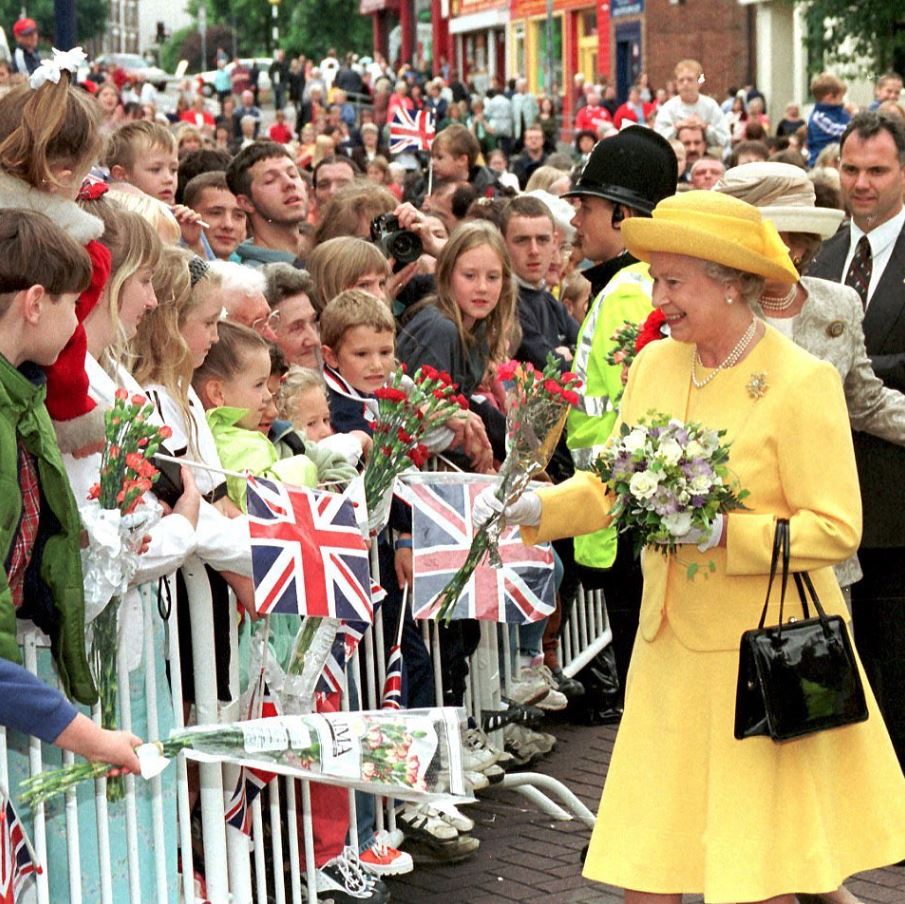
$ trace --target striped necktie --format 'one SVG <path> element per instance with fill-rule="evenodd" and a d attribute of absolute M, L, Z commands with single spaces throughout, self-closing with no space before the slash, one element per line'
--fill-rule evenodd
<path fill-rule="evenodd" d="M 872 252 L 868 237 L 864 234 L 860 239 L 845 278 L 845 284 L 855 289 L 861 300 L 862 306 L 866 308 L 872 270 Z"/>

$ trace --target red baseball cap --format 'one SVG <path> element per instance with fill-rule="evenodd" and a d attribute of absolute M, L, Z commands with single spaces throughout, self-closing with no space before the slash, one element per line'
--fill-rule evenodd
<path fill-rule="evenodd" d="M 15 37 L 25 36 L 37 31 L 38 29 L 37 23 L 32 18 L 20 18 L 15 23 L 13 27 L 13 33 Z"/>

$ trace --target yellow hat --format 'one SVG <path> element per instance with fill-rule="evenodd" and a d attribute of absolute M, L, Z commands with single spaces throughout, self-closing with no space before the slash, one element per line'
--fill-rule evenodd
<path fill-rule="evenodd" d="M 751 205 L 732 197 L 713 191 L 690 191 L 663 199 L 654 209 L 651 218 L 631 217 L 622 222 L 622 230 L 628 252 L 640 260 L 649 261 L 651 253 L 664 252 L 684 255 L 718 263 L 777 282 L 790 283 L 798 282 L 799 276 L 774 225 L 761 217 L 760 211 Z"/>

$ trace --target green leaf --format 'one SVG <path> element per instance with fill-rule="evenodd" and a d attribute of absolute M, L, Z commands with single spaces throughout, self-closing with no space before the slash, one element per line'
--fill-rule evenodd
<path fill-rule="evenodd" d="M 686 573 L 688 581 L 693 581 L 696 575 L 699 570 L 699 564 L 692 562 L 687 566 Z"/>

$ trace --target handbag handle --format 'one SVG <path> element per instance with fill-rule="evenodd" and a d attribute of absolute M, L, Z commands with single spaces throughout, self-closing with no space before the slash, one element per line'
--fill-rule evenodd
<path fill-rule="evenodd" d="M 758 626 L 759 630 L 764 628 L 768 608 L 774 580 L 781 555 L 782 561 L 780 596 L 780 616 L 779 623 L 782 624 L 782 618 L 789 571 L 790 552 L 789 547 L 789 523 L 787 519 L 776 519 L 770 571 L 765 600 Z"/>
<path fill-rule="evenodd" d="M 793 574 L 802 602 L 806 619 L 809 617 L 807 602 L 807 595 L 813 604 L 824 631 L 828 639 L 832 636 L 832 633 L 827 615 L 823 608 L 812 582 L 810 575 L 806 572 L 802 572 Z"/>

